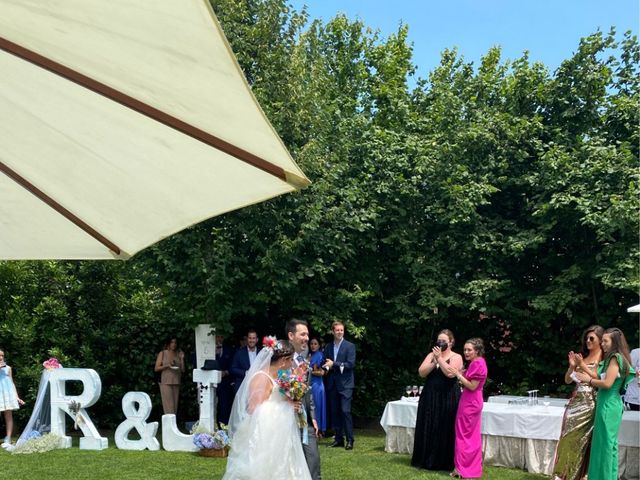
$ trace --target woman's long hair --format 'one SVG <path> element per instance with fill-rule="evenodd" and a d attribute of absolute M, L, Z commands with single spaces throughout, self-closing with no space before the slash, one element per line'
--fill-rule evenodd
<path fill-rule="evenodd" d="M 586 340 L 589 334 L 593 332 L 598 338 L 601 346 L 602 337 L 604 332 L 604 328 L 599 325 L 592 325 L 585 329 L 582 335 L 582 346 L 581 344 L 582 351 L 582 355 L 585 359 L 590 353 L 586 345 Z"/>
<path fill-rule="evenodd" d="M 623 367 L 620 375 L 624 378 L 628 375 L 630 369 L 631 361 L 628 344 L 622 331 L 618 328 L 609 328 L 604 331 L 604 334 L 611 335 L 612 345 L 606 356 L 605 361 L 609 361 L 611 357 L 618 353 L 623 357 Z"/>

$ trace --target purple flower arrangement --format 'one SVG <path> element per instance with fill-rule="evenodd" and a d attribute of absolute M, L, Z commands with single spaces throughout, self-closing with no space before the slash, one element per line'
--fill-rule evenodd
<path fill-rule="evenodd" d="M 215 449 L 219 450 L 229 446 L 230 442 L 228 435 L 226 431 L 221 429 L 213 433 L 198 433 L 194 435 L 193 441 L 194 445 L 201 449 Z"/>

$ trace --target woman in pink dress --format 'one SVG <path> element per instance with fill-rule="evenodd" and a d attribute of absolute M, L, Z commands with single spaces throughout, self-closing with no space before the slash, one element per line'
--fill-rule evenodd
<path fill-rule="evenodd" d="M 454 470 L 451 474 L 452 477 L 469 479 L 482 477 L 482 457 L 481 420 L 483 404 L 483 387 L 487 378 L 487 367 L 484 357 L 484 345 L 481 338 L 473 338 L 464 343 L 464 356 L 468 364 L 467 370 L 463 373 L 452 367 L 449 368 L 450 373 L 455 374 L 463 388 L 457 411 L 455 426 L 455 437 Z"/>

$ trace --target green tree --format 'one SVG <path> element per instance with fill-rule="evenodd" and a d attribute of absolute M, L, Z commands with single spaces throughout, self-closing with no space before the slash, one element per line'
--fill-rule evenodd
<path fill-rule="evenodd" d="M 532 386 L 549 393 L 563 392 L 561 381 L 567 350 L 576 348 L 581 330 L 591 323 L 622 327 L 632 344 L 638 342 L 637 322 L 624 309 L 638 300 L 638 40 L 632 34 L 596 33 L 580 41 L 577 51 L 553 73 L 524 54 L 516 60 L 502 60 L 500 48 L 491 48 L 476 66 L 453 50 L 443 51 L 439 66 L 410 90 L 406 80 L 414 74 L 406 24 L 387 37 L 341 15 L 327 22 L 307 23 L 306 12 L 295 12 L 282 0 L 218 0 L 211 2 L 248 81 L 265 112 L 312 183 L 309 188 L 206 221 L 157 244 L 123 265 L 88 262 L 0 262 L 0 331 L 7 350 L 28 375 L 19 376 L 20 388 L 35 384 L 44 352 L 56 353 L 68 366 L 93 366 L 112 387 L 95 412 L 112 423 L 119 417 L 119 396 L 129 389 L 151 390 L 151 367 L 162 336 L 175 333 L 188 343 L 193 325 L 208 322 L 227 334 L 242 334 L 250 325 L 263 334 L 281 334 L 286 320 L 294 315 L 309 320 L 314 331 L 327 338 L 332 320 L 342 319 L 359 348 L 355 412 L 360 415 L 379 415 L 385 402 L 401 394 L 402 385 L 417 383 L 416 371 L 440 328 L 453 328 L 460 346 L 466 337 L 481 336 L 486 340 L 491 382 L 487 390 L 520 392 Z"/>

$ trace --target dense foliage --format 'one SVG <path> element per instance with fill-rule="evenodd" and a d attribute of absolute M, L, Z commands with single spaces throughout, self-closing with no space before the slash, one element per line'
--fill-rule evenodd
<path fill-rule="evenodd" d="M 49 351 L 71 366 L 93 366 L 108 386 L 95 413 L 112 422 L 119 421 L 119 398 L 130 389 L 153 391 L 151 367 L 164 335 L 174 331 L 189 345 L 191 324 L 212 323 L 225 332 L 239 334 L 252 325 L 262 334 L 282 332 L 285 320 L 294 315 L 309 320 L 315 332 L 327 336 L 332 320 L 342 319 L 358 346 L 356 414 L 379 415 L 386 400 L 399 397 L 403 383 L 417 383 L 417 368 L 440 328 L 450 328 L 458 335 L 458 350 L 466 337 L 481 336 L 487 341 L 492 391 L 521 392 L 532 386 L 551 394 L 567 392 L 560 384 L 568 350 L 578 348 L 579 333 L 591 323 L 622 327 L 633 346 L 638 344 L 637 320 L 625 308 L 638 302 L 638 118 L 639 46 L 635 35 L 598 32 L 579 41 L 576 52 L 553 73 L 527 57 L 505 61 L 494 47 L 474 66 L 454 50 L 443 51 L 440 65 L 411 89 L 406 81 L 415 73 L 405 24 L 387 38 L 342 16 L 308 25 L 305 12 L 292 12 L 283 0 L 216 0 L 211 2 L 256 97 L 312 184 L 308 189 L 210 220 L 161 242 L 125 264 L 90 262 L 20 262 L 0 263 L 0 339 L 18 373 L 19 389 L 33 395 L 40 364 Z"/>

